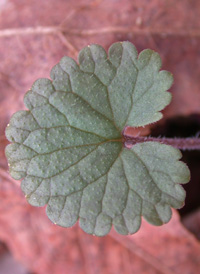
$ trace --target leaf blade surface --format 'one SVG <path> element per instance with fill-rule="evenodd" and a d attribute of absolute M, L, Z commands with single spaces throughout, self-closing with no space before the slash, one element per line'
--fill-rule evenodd
<path fill-rule="evenodd" d="M 120 234 L 133 234 L 139 229 L 142 215 L 153 225 L 160 225 L 169 221 L 171 214 L 170 206 L 178 208 L 183 205 L 185 194 L 179 183 L 186 183 L 189 179 L 189 172 L 185 164 L 179 161 L 181 155 L 179 151 L 169 146 L 153 142 L 136 144 L 129 150 L 122 145 L 122 132 L 125 126 L 143 126 L 159 120 L 163 115 L 159 112 L 172 100 L 168 91 L 172 83 L 172 77 L 170 73 L 165 71 L 160 71 L 161 63 L 159 55 L 151 50 L 145 50 L 138 55 L 134 46 L 130 42 L 114 43 L 110 48 L 107 55 L 104 49 L 98 45 L 92 45 L 83 49 L 79 54 L 79 65 L 72 59 L 68 57 L 63 57 L 59 64 L 54 67 L 51 72 L 52 81 L 45 79 L 39 79 L 33 85 L 31 90 L 25 95 L 24 102 L 29 110 L 17 112 L 12 118 L 6 131 L 7 139 L 13 143 L 6 148 L 6 153 L 10 167 L 11 176 L 16 179 L 23 179 L 21 187 L 29 203 L 35 206 L 43 206 L 47 204 L 46 212 L 48 216 L 54 223 L 66 227 L 74 225 L 78 219 L 82 229 L 88 233 L 100 236 L 106 235 L 110 231 L 112 224 Z"/>

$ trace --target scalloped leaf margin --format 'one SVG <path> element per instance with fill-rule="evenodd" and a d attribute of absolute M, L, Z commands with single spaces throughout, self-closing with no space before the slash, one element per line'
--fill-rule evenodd
<path fill-rule="evenodd" d="M 106 235 L 113 225 L 120 234 L 133 234 L 139 229 L 142 216 L 149 222 L 155 225 L 160 225 L 169 221 L 171 217 L 171 207 L 179 208 L 184 205 L 185 193 L 180 184 L 189 182 L 190 174 L 186 165 L 180 161 L 181 155 L 180 151 L 170 146 L 154 142 L 149 142 L 137 144 L 130 149 L 123 147 L 121 134 L 125 126 L 144 126 L 162 119 L 161 111 L 171 100 L 171 95 L 167 90 L 171 87 L 173 80 L 171 73 L 164 71 L 160 71 L 161 61 L 158 53 L 151 50 L 144 50 L 138 55 L 136 48 L 130 42 L 114 43 L 108 51 L 108 55 L 100 45 L 90 45 L 79 52 L 79 65 L 71 58 L 65 57 L 52 69 L 51 74 L 52 81 L 45 79 L 38 79 L 25 96 L 24 102 L 29 111 L 20 111 L 13 115 L 6 130 L 6 135 L 11 144 L 6 147 L 6 154 L 10 167 L 10 175 L 16 179 L 23 179 L 21 187 L 29 203 L 35 206 L 43 206 L 47 204 L 46 212 L 49 218 L 55 223 L 64 227 L 70 227 L 78 221 L 82 229 L 88 233 L 100 236 Z"/>

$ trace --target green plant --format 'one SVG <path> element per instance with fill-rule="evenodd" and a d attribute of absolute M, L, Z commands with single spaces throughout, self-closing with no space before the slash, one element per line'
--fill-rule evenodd
<path fill-rule="evenodd" d="M 43 206 L 47 204 L 46 212 L 48 216 L 54 223 L 66 227 L 74 225 L 78 219 L 82 229 L 88 233 L 100 236 L 107 235 L 113 223 L 116 230 L 121 234 L 133 234 L 139 229 L 142 216 L 149 222 L 155 225 L 161 225 L 169 221 L 171 217 L 171 207 L 178 208 L 184 206 L 185 192 L 180 185 L 189 182 L 190 173 L 186 165 L 180 161 L 181 155 L 180 151 L 170 145 L 181 148 L 198 148 L 200 140 L 164 139 L 136 136 L 138 137 L 127 136 L 124 130 L 126 126 L 137 127 L 144 126 L 156 122 L 162 118 L 161 110 L 171 102 L 171 95 L 167 90 L 171 87 L 173 80 L 171 73 L 164 71 L 159 71 L 161 66 L 161 60 L 158 54 L 151 50 L 144 50 L 138 55 L 134 46 L 130 42 L 114 43 L 110 48 L 108 55 L 100 45 L 91 45 L 80 51 L 78 59 L 80 66 L 71 58 L 65 57 L 52 69 L 51 74 L 52 81 L 45 79 L 38 79 L 25 96 L 24 102 L 29 111 L 19 111 L 13 115 L 6 130 L 6 135 L 11 144 L 7 145 L 6 152 L 12 177 L 17 180 L 22 179 L 21 187 L 29 203 L 35 206 Z"/>

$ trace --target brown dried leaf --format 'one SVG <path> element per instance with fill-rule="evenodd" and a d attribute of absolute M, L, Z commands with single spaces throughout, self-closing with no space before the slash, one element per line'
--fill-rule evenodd
<path fill-rule="evenodd" d="M 161 227 L 154 227 L 143 221 L 141 230 L 136 234 L 132 236 L 120 236 L 114 230 L 107 236 L 102 238 L 91 236 L 85 233 L 77 226 L 70 229 L 66 229 L 53 225 L 46 217 L 43 208 L 34 208 L 27 204 L 18 186 L 12 179 L 8 179 L 7 173 L 1 172 L 1 180 L 0 197 L 2 206 L 0 209 L 0 239 L 7 243 L 14 256 L 24 264 L 29 269 L 38 273 L 72 273 L 146 273 L 148 268 L 148 273 L 197 273 L 200 266 L 200 245 L 197 241 L 180 223 L 178 215 L 174 210 L 173 218 L 168 224 Z"/>

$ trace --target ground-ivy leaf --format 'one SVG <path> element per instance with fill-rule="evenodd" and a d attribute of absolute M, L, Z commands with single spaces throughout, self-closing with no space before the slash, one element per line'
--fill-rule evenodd
<path fill-rule="evenodd" d="M 20 111 L 13 115 L 7 128 L 6 133 L 8 140 L 13 143 L 7 146 L 6 153 L 10 167 L 10 175 L 16 179 L 23 179 L 21 186 L 30 204 L 37 206 L 43 206 L 47 203 L 46 213 L 54 223 L 66 227 L 74 225 L 79 218 L 79 223 L 83 230 L 89 233 L 101 236 L 108 233 L 112 224 L 120 234 L 132 234 L 139 229 L 142 215 L 152 224 L 159 225 L 168 222 L 171 216 L 171 207 L 178 208 L 182 206 L 184 202 L 185 192 L 179 183 L 186 183 L 189 179 L 189 171 L 185 164 L 179 161 L 181 155 L 179 151 L 169 146 L 153 142 L 140 143 L 135 145 L 130 149 L 124 148 L 122 140 L 122 132 L 125 126 L 143 126 L 156 121 L 162 117 L 161 110 L 172 100 L 168 90 L 172 83 L 172 75 L 166 71 L 160 71 L 161 63 L 159 55 L 151 50 L 144 50 L 138 55 L 134 46 L 128 42 L 112 44 L 107 55 L 104 49 L 98 45 L 93 45 L 82 50 L 79 55 L 79 64 L 69 57 L 65 57 L 52 69 L 51 74 L 52 81 L 45 79 L 40 79 L 35 82 L 29 92 L 25 95 L 24 102 L 29 111 Z"/>

